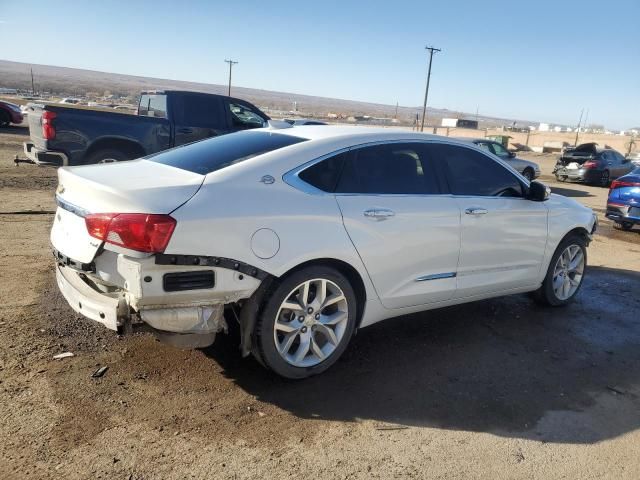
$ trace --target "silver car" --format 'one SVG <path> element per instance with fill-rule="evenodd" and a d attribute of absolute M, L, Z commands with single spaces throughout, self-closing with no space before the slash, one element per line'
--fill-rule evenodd
<path fill-rule="evenodd" d="M 523 175 L 528 180 L 530 181 L 540 176 L 540 168 L 536 163 L 516 157 L 515 153 L 511 152 L 504 147 L 501 143 L 486 139 L 471 139 L 470 141 L 483 149 L 493 153 Z"/>

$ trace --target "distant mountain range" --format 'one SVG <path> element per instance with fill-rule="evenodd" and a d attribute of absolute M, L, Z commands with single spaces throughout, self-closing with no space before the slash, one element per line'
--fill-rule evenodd
<path fill-rule="evenodd" d="M 0 60 L 0 87 L 31 90 L 30 68 L 33 69 L 36 91 L 53 93 L 62 96 L 76 96 L 90 94 L 101 96 L 107 93 L 123 96 L 135 97 L 140 91 L 170 89 L 198 91 L 226 95 L 227 85 L 221 85 L 145 77 L 55 66 L 31 64 Z M 389 118 L 395 116 L 396 106 L 356 101 L 233 86 L 232 95 L 249 101 L 265 109 L 285 111 L 292 110 L 295 102 L 299 112 L 308 115 L 324 116 L 328 113 L 348 115 L 364 115 Z M 429 108 L 427 118 L 429 124 L 440 124 L 440 119 L 447 117 L 475 119 L 475 114 L 471 114 L 443 109 Z M 414 107 L 398 106 L 397 111 L 398 119 L 406 123 L 412 121 L 421 110 L 420 106 Z M 477 116 L 481 126 L 512 125 L 515 120 L 484 116 Z M 517 121 L 518 125 L 530 125 L 538 122 Z"/>

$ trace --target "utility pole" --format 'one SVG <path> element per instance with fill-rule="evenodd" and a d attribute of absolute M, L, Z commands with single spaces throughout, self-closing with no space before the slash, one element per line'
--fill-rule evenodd
<path fill-rule="evenodd" d="M 225 59 L 225 62 L 229 64 L 229 71 L 228 90 L 228 96 L 232 95 L 231 94 L 231 85 L 232 73 L 232 69 L 233 65 L 237 64 L 238 62 L 236 61 Z"/>
<path fill-rule="evenodd" d="M 425 118 L 426 114 L 427 101 L 428 97 L 429 87 L 431 72 L 432 60 L 434 52 L 439 52 L 442 50 L 436 48 L 427 46 L 425 49 L 430 51 L 428 70 L 426 86 L 424 101 L 423 108 L 421 126 L 421 132 L 424 131 Z"/>
<path fill-rule="evenodd" d="M 576 129 L 576 135 L 574 143 L 574 146 L 577 146 L 578 139 L 580 127 L 582 120 L 582 119 L 584 112 L 584 107 L 581 112 L 577 128 Z"/>
<path fill-rule="evenodd" d="M 36 94 L 35 93 L 35 89 L 34 82 L 33 72 L 32 68 L 30 69 L 31 75 L 32 91 L 32 95 Z"/>

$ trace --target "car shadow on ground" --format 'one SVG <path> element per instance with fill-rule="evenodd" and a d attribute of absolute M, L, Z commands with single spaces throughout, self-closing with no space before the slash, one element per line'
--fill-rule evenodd
<path fill-rule="evenodd" d="M 415 427 L 426 426 L 449 429 L 488 432 L 511 437 L 532 438 L 550 442 L 591 443 L 623 434 L 640 426 L 639 402 L 633 391 L 640 381 L 640 328 L 639 301 L 640 273 L 596 267 L 590 268 L 578 301 L 566 308 L 551 309 L 538 306 L 525 295 L 510 296 L 401 317 L 374 325 L 359 332 L 342 359 L 322 375 L 298 382 L 285 381 L 266 371 L 251 359 L 239 359 L 236 338 L 217 343 L 204 351 L 222 366 L 227 376 L 248 393 L 302 418 L 344 421 L 364 419 Z"/>
<path fill-rule="evenodd" d="M 554 185 L 551 188 L 551 192 L 557 194 L 568 197 L 578 198 L 591 197 L 595 197 L 595 195 L 587 191 L 576 188 L 568 187 L 558 187 Z"/>

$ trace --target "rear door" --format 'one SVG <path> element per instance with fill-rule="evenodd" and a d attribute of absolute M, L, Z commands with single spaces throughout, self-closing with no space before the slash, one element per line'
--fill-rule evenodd
<path fill-rule="evenodd" d="M 172 95 L 171 111 L 175 132 L 175 146 L 181 145 L 228 133 L 229 129 L 222 99 L 214 95 L 181 93 Z"/>
<path fill-rule="evenodd" d="M 460 242 L 460 211 L 455 199 L 440 195 L 440 186 L 424 143 L 387 143 L 363 147 L 352 150 L 346 160 L 335 190 L 337 201 L 342 212 L 345 229 L 363 261 L 383 305 L 391 309 L 443 301 L 452 297 L 456 288 L 456 276 Z"/>
<path fill-rule="evenodd" d="M 547 208 L 544 202 L 534 202 L 524 198 L 524 186 L 514 174 L 494 159 L 474 149 L 465 146 L 446 144 L 433 144 L 430 149 L 447 181 L 449 189 L 461 212 L 461 243 L 456 298 L 463 298 L 535 285 L 538 280 L 547 239 Z"/>

